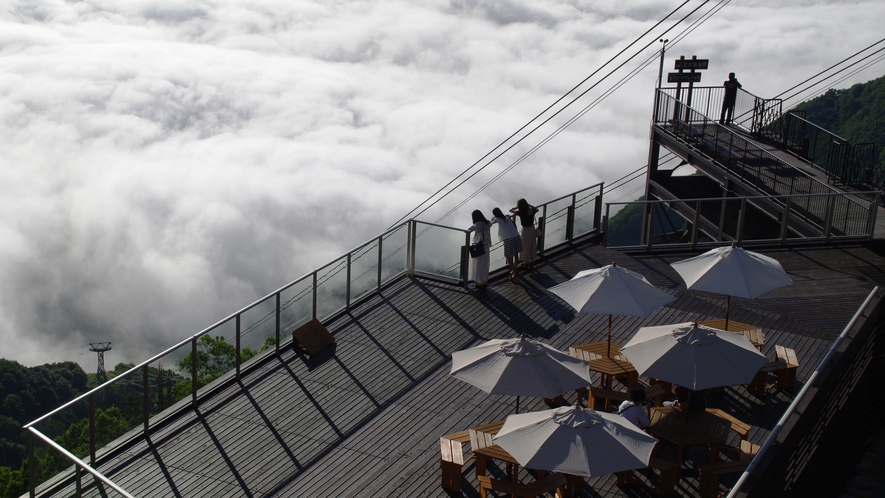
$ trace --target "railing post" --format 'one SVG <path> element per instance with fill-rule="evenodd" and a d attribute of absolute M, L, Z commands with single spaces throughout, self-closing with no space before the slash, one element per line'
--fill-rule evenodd
<path fill-rule="evenodd" d="M 781 228 L 780 240 L 780 244 L 782 247 L 785 243 L 788 231 L 788 221 L 791 208 L 792 198 L 791 196 L 787 196 L 784 205 L 784 210 L 782 223 Z"/>
<path fill-rule="evenodd" d="M 468 286 L 469 278 L 469 253 L 468 248 L 470 244 L 470 232 L 465 232 L 465 244 L 462 248 L 461 253 L 461 272 L 462 282 L 465 288 Z"/>
<path fill-rule="evenodd" d="M 198 357 L 197 338 L 195 337 L 191 340 L 192 350 L 191 372 L 192 378 L 192 404 L 195 409 L 197 406 L 197 401 L 198 379 L 197 375 Z"/>
<path fill-rule="evenodd" d="M 691 237 L 691 248 L 695 249 L 697 245 L 697 239 L 699 228 L 700 213 L 701 205 L 701 201 L 696 201 L 695 213 L 694 213 L 692 230 Z"/>
<path fill-rule="evenodd" d="M 278 291 L 275 295 L 275 348 L 278 353 L 280 348 L 281 330 L 281 293 Z"/>
<path fill-rule="evenodd" d="M 147 437 L 149 432 L 150 397 L 149 369 L 149 365 L 145 364 L 142 369 L 143 381 L 143 427 L 145 436 Z"/>
<path fill-rule="evenodd" d="M 825 221 L 824 228 L 824 234 L 825 242 L 829 242 L 830 238 L 830 234 L 833 215 L 835 208 L 835 204 L 836 204 L 834 195 L 827 195 L 827 205 Z"/>
<path fill-rule="evenodd" d="M 312 275 L 312 319 L 317 319 L 317 303 L 318 281 L 318 276 L 317 271 L 314 271 Z"/>
<path fill-rule="evenodd" d="M 646 234 L 646 251 L 649 252 L 651 251 L 652 245 L 654 221 L 654 216 L 655 210 L 658 204 L 647 204 L 648 208 L 648 218 L 647 216 L 648 223 L 646 227 L 644 227 L 644 231 Z"/>
<path fill-rule="evenodd" d="M 36 463 L 34 447 L 34 436 L 30 429 L 27 431 L 28 443 L 28 471 L 29 493 L 30 498 L 35 498 L 36 494 L 36 478 L 35 473 Z"/>
<path fill-rule="evenodd" d="M 351 296 L 352 260 L 352 253 L 348 253 L 346 259 L 346 272 L 345 307 L 346 311 L 350 312 Z"/>
<path fill-rule="evenodd" d="M 602 229 L 603 233 L 602 246 L 604 247 L 608 247 L 607 243 L 608 231 L 608 226 L 610 210 L 610 204 L 606 203 L 605 206 L 605 215 L 602 220 L 602 225 L 603 223 Z"/>
<path fill-rule="evenodd" d="M 240 381 L 241 367 L 241 314 L 237 313 L 235 321 L 235 363 L 236 379 Z"/>
<path fill-rule="evenodd" d="M 598 232 L 601 227 L 601 217 L 603 194 L 603 188 L 601 183 L 600 185 L 600 190 L 598 194 L 595 199 L 594 210 L 593 228 Z"/>
<path fill-rule="evenodd" d="M 82 470 L 79 465 L 75 465 L 76 492 L 76 497 L 82 497 Z"/>
<path fill-rule="evenodd" d="M 416 267 L 416 254 L 417 232 L 417 222 L 414 220 L 412 220 L 412 227 L 410 244 L 411 248 L 410 255 L 411 255 L 409 264 L 410 272 L 410 276 L 414 276 Z"/>
<path fill-rule="evenodd" d="M 567 207 L 566 220 L 566 240 L 570 243 L 573 239 L 573 232 L 575 213 L 574 205 L 572 205 Z"/>
<path fill-rule="evenodd" d="M 545 203 L 542 208 L 542 216 L 539 217 L 538 222 L 538 253 L 542 255 L 544 254 L 546 223 L 547 206 Z"/>
<path fill-rule="evenodd" d="M 90 457 L 90 466 L 95 467 L 96 461 L 96 443 L 95 410 L 95 398 L 94 394 L 90 394 L 89 399 L 89 435 Z"/>
<path fill-rule="evenodd" d="M 382 247 L 383 241 L 383 236 L 378 236 L 378 255 L 377 286 L 376 291 L 380 292 L 382 284 L 382 275 L 383 253 Z"/>
<path fill-rule="evenodd" d="M 737 232 L 735 237 L 736 243 L 741 244 L 744 225 L 747 202 L 746 198 L 741 200 L 741 205 L 740 209 L 738 222 L 737 227 Z"/>

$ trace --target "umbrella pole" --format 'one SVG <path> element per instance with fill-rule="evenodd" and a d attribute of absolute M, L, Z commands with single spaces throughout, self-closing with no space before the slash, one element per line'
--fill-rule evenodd
<path fill-rule="evenodd" d="M 516 404 L 515 413 L 519 414 L 519 396 L 517 396 L 516 399 Z"/>
<path fill-rule="evenodd" d="M 730 305 L 730 294 L 727 298 L 726 316 L 725 319 L 725 329 L 727 332 L 728 328 L 729 317 Z"/>
<path fill-rule="evenodd" d="M 607 357 L 611 358 L 611 330 L 612 318 L 611 313 L 608 317 L 608 325 L 607 346 Z"/>

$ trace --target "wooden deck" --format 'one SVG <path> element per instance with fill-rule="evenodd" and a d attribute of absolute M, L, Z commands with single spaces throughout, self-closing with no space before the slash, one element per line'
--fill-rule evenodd
<path fill-rule="evenodd" d="M 612 341 L 626 343 L 638 327 L 724 317 L 725 298 L 710 293 L 690 292 L 669 264 L 700 252 L 656 253 L 630 256 L 589 243 L 545 259 L 532 274 L 513 281 L 494 279 L 486 292 L 474 295 L 459 287 L 423 280 L 402 279 L 327 326 L 336 338 L 335 353 L 319 365 L 309 364 L 289 348 L 202 403 L 197 411 L 185 407 L 178 416 L 152 432 L 150 441 L 135 441 L 98 468 L 134 496 L 230 497 L 235 496 L 442 497 L 451 495 L 440 487 L 439 437 L 503 418 L 514 410 L 514 398 L 491 396 L 448 376 L 451 353 L 487 339 L 515 337 L 523 333 L 561 347 L 605 339 L 607 319 L 602 315 L 580 315 L 545 290 L 583 270 L 613 262 L 645 275 L 650 282 L 673 293 L 678 299 L 646 318 L 614 317 Z M 797 377 L 797 391 L 874 286 L 885 283 L 885 243 L 759 250 L 780 261 L 796 283 L 753 300 L 732 298 L 731 319 L 761 327 L 767 336 L 762 352 L 772 359 L 776 343 L 795 349 L 801 364 Z M 752 425 L 747 440 L 760 445 L 791 400 L 791 394 L 772 389 L 760 400 L 741 388 L 728 388 L 709 403 Z M 642 485 L 619 490 L 612 475 L 588 480 L 581 496 L 652 496 Z M 677 489 L 679 495 L 697 496 L 698 466 L 708 460 L 702 449 L 689 452 Z M 480 496 L 472 460 L 464 466 L 463 496 Z M 523 398 L 522 411 L 546 408 L 540 400 Z M 640 482 L 656 481 L 653 472 L 636 472 Z M 664 445 L 660 456 L 673 459 L 676 449 Z M 490 476 L 504 478 L 504 469 L 491 467 Z M 733 475 L 722 477 L 723 489 L 737 478 Z M 736 434 L 730 433 L 729 444 L 740 444 Z M 93 487 L 90 496 L 100 496 Z"/>

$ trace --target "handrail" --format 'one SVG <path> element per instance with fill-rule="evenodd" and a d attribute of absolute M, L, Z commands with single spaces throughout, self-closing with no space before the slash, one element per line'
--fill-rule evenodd
<path fill-rule="evenodd" d="M 93 475 L 97 479 L 110 487 L 125 497 L 130 498 L 136 498 L 106 477 L 97 470 L 94 469 L 58 444 L 34 428 L 30 427 L 27 430 L 61 453 L 70 460 L 78 467 Z"/>
<path fill-rule="evenodd" d="M 318 268 L 313 270 L 218 321 L 144 361 L 139 363 L 128 370 L 104 382 L 100 385 L 23 426 L 25 430 L 38 434 L 41 439 L 47 439 L 35 426 L 35 425 L 84 400 L 110 385 L 119 381 L 161 359 L 175 351 L 190 345 L 195 348 L 195 340 L 236 318 L 237 322 L 236 334 L 237 340 L 237 374 L 240 375 L 239 358 L 241 334 L 239 320 L 244 313 L 270 300 L 276 300 L 276 308 L 270 315 L 277 315 L 277 344 L 279 346 L 280 312 L 288 306 L 280 306 L 279 297 L 281 293 L 308 279 L 314 279 L 313 286 L 314 298 L 316 294 L 318 272 L 337 264 L 343 264 L 347 267 L 336 271 L 348 270 L 347 292 L 348 296 L 346 306 L 350 307 L 349 287 L 352 280 L 349 274 L 352 262 L 350 256 L 373 244 L 378 242 L 378 277 L 377 288 L 380 289 L 383 283 L 381 279 L 382 269 L 382 256 L 381 243 L 384 237 L 405 227 L 412 227 L 418 223 L 428 227 L 436 227 L 467 234 L 468 230 L 413 219 L 409 219 L 387 230 Z M 575 211 L 575 201 L 582 192 L 588 192 L 588 195 L 581 197 L 582 200 L 588 197 L 597 196 L 592 230 L 599 230 L 599 210 L 604 184 L 601 182 L 548 202 L 537 206 L 544 209 L 551 203 L 572 197 L 572 204 L 565 209 Z M 394 250 L 394 254 L 406 247 L 407 252 L 414 251 L 414 241 L 420 235 L 417 230 L 410 228 L 405 246 Z M 82 466 L 78 459 L 52 441 L 52 447 L 58 449 L 65 457 Z M 405 270 L 409 275 L 410 264 L 414 266 L 414 253 L 406 263 Z M 200 396 L 195 386 L 192 394 L 194 403 Z M 315 317 L 318 305 L 315 298 L 312 307 L 312 312 Z M 191 383 L 196 386 L 195 372 L 191 371 Z M 566 226 L 566 233 L 571 234 L 575 231 L 570 226 Z M 265 323 L 269 315 L 268 314 L 255 323 Z M 305 296 L 300 291 L 294 300 L 299 300 Z M 543 241 L 544 230 L 539 228 L 539 236 Z M 145 431 L 148 431 L 147 415 L 145 415 Z M 388 278 L 396 278 L 403 273 L 399 272 Z M 570 217 L 565 224 L 575 223 Z M 570 234 L 564 243 L 571 242 Z M 247 333 L 255 324 L 246 328 Z M 367 295 L 361 295 L 359 299 L 365 299 Z M 581 219 L 585 219 L 590 215 L 585 214 Z M 144 411 L 148 409 L 145 401 Z M 555 232 L 562 229 L 556 227 Z M 462 268 L 464 264 L 463 258 L 461 262 Z M 581 205 L 587 205 L 589 201 Z M 458 247 L 462 247 L 462 241 Z M 149 389 L 146 383 L 145 389 Z M 113 483 L 107 483 L 113 487 Z"/>
<path fill-rule="evenodd" d="M 830 360 L 864 311 L 879 290 L 877 285 L 870 293 L 864 302 L 857 310 L 852 318 L 808 379 L 786 410 L 759 450 L 726 497 L 730 498 L 738 492 L 750 474 L 759 464 L 764 455 L 774 443 L 782 429 L 804 398 L 823 368 Z"/>

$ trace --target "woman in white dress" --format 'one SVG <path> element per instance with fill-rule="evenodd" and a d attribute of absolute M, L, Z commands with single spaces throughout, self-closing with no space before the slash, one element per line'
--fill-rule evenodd
<path fill-rule="evenodd" d="M 510 213 L 515 213 L 519 218 L 522 229 L 521 233 L 522 247 L 520 254 L 520 259 L 527 270 L 532 270 L 534 260 L 537 259 L 537 237 L 535 225 L 535 216 L 539 210 L 536 207 L 529 205 L 525 199 L 518 199 L 516 207 L 510 209 Z"/>
<path fill-rule="evenodd" d="M 474 232 L 472 243 L 475 244 L 482 242 L 485 250 L 483 255 L 470 259 L 470 271 L 477 289 L 481 290 L 487 287 L 490 267 L 490 255 L 491 237 L 490 232 L 491 224 L 479 210 L 473 210 L 472 215 L 473 225 L 467 230 Z"/>
<path fill-rule="evenodd" d="M 522 242 L 518 231 L 513 221 L 509 216 L 505 216 L 501 210 L 497 207 L 493 209 L 493 218 L 491 223 L 498 225 L 498 233 L 499 239 L 503 242 L 505 258 L 507 264 L 510 268 L 510 278 L 514 279 L 518 277 L 517 260 L 518 255 L 522 250 Z"/>

